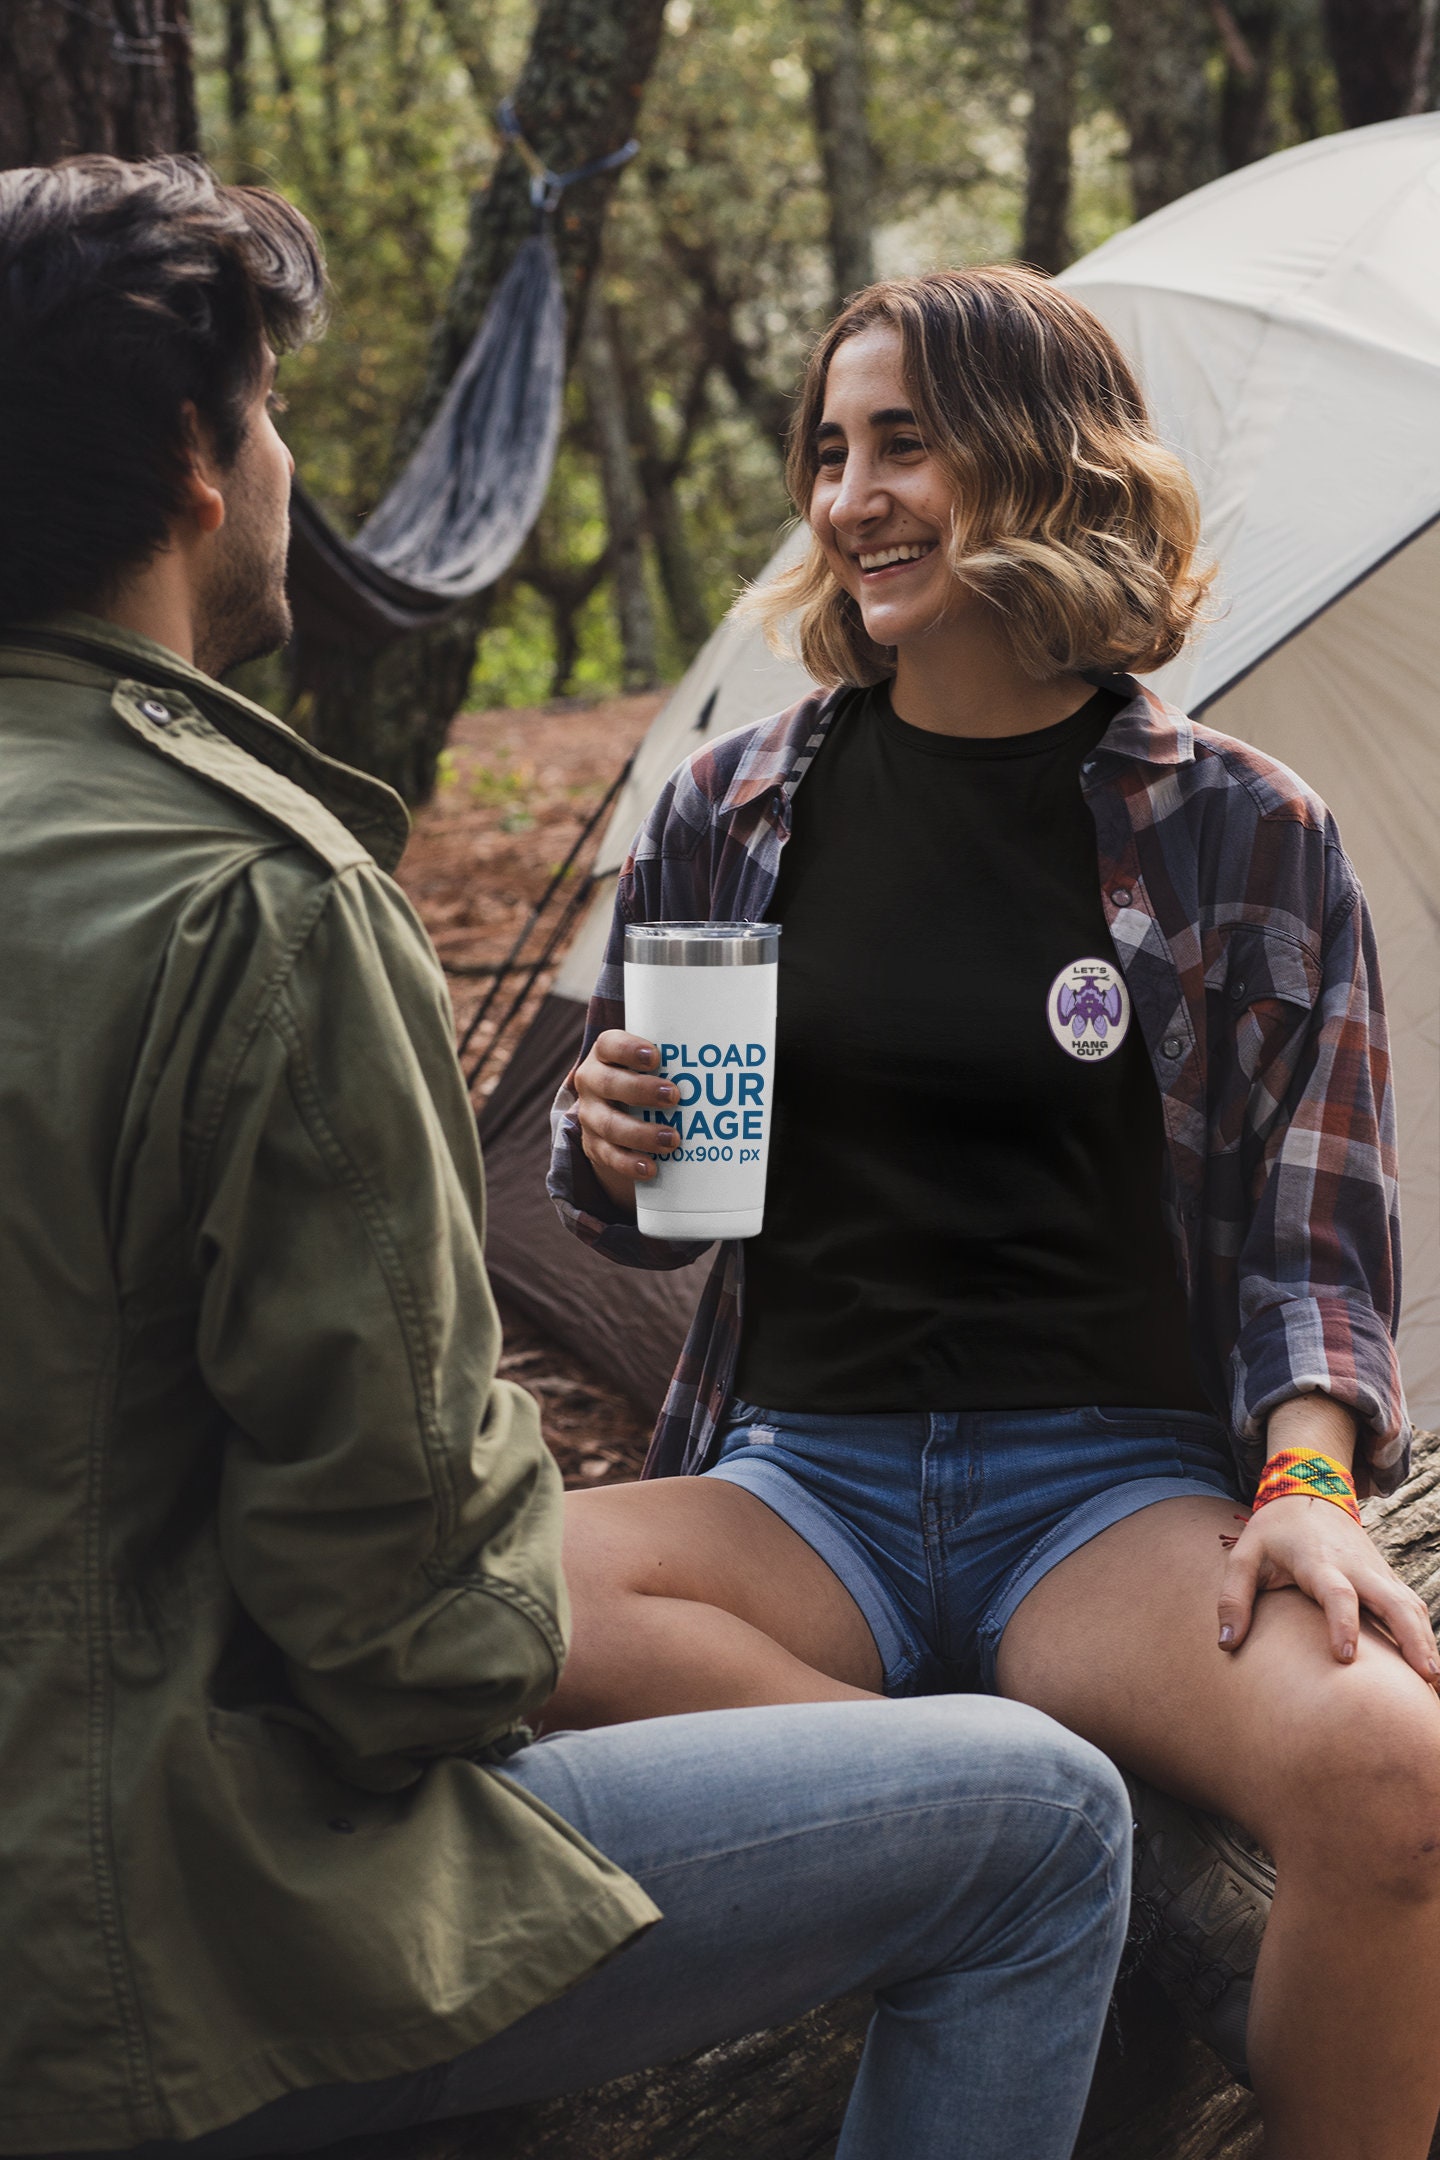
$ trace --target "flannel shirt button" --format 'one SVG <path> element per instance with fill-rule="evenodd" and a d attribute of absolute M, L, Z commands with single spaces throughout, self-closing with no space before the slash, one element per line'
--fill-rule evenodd
<path fill-rule="evenodd" d="M 1178 1036 L 1171 1035 L 1163 1039 L 1160 1046 L 1162 1055 L 1167 1059 L 1177 1059 L 1181 1056 L 1183 1048 L 1182 1040 Z"/>
<path fill-rule="evenodd" d="M 1238 979 L 1229 986 L 1229 995 L 1233 1001 L 1239 1002 L 1245 997 L 1246 985 L 1243 979 Z"/>
<path fill-rule="evenodd" d="M 1083 760 L 1080 768 L 1082 775 L 1090 775 L 1095 769 L 1096 761 L 1092 756 Z"/>
<path fill-rule="evenodd" d="M 1118 908 L 1126 908 L 1131 904 L 1132 894 L 1128 888 L 1121 886 L 1111 890 L 1110 898 L 1114 906 Z"/>
<path fill-rule="evenodd" d="M 146 699 L 140 703 L 139 710 L 142 715 L 157 725 L 169 725 L 174 717 L 168 708 L 157 699 Z"/>

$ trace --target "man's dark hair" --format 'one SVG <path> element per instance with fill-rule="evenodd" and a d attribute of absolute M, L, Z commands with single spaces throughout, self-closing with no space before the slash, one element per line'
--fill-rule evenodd
<path fill-rule="evenodd" d="M 236 458 L 269 349 L 294 349 L 319 328 L 325 272 L 318 240 L 303 215 L 271 190 L 221 185 L 199 159 L 166 156 L 137 163 L 90 155 L 48 167 L 0 170 L 0 623 L 99 601 L 118 577 L 150 560 L 164 542 L 181 504 L 189 443 L 181 407 L 192 400 L 223 466 Z"/>

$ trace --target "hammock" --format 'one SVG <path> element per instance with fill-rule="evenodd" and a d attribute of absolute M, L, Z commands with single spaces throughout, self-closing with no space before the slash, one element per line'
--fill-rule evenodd
<path fill-rule="evenodd" d="M 559 434 L 565 370 L 566 316 L 549 221 L 565 187 L 624 163 L 638 148 L 633 141 L 562 176 L 548 170 L 523 139 L 507 98 L 500 110 L 501 129 L 529 164 L 537 230 L 521 246 L 425 433 L 394 485 L 353 541 L 344 541 L 298 481 L 292 486 L 289 588 L 300 639 L 374 652 L 401 635 L 441 622 L 462 602 L 495 582 L 514 559 L 539 514 L 552 471 Z"/>

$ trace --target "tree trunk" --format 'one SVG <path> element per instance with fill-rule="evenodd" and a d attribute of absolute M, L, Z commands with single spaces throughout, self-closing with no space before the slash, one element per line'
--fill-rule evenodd
<path fill-rule="evenodd" d="M 339 15 L 339 0 L 321 0 L 320 82 L 322 113 L 322 136 L 325 162 L 331 181 L 339 181 L 343 166 L 343 147 L 340 107 L 340 72 L 342 39 Z"/>
<path fill-rule="evenodd" d="M 561 700 L 569 694 L 579 655 L 578 615 L 589 594 L 581 590 L 579 581 L 564 577 L 539 587 L 551 614 L 553 656 L 552 671 L 548 694 L 552 701 Z"/>
<path fill-rule="evenodd" d="M 702 358 L 680 403 L 681 417 L 678 443 L 666 454 L 623 317 L 617 321 L 611 313 L 616 330 L 615 347 L 624 395 L 628 433 L 638 459 L 638 471 L 648 526 L 655 549 L 657 567 L 674 633 L 687 662 L 705 641 L 711 627 L 695 555 L 686 532 L 675 484 L 687 461 L 696 431 L 708 410 L 709 359 Z"/>
<path fill-rule="evenodd" d="M 1417 75 L 1420 66 L 1424 17 L 1423 0 L 1324 0 L 1324 20 L 1328 43 L 1336 73 L 1342 117 L 1346 127 L 1357 127 L 1405 115 L 1416 107 Z"/>
<path fill-rule="evenodd" d="M 270 51 L 274 86 L 277 97 L 284 99 L 293 96 L 294 77 L 282 31 L 271 0 L 257 0 L 257 6 Z"/>
<path fill-rule="evenodd" d="M 1055 274 L 1073 259 L 1069 227 L 1072 182 L 1071 141 L 1074 113 L 1077 36 L 1072 0 L 1029 0 L 1027 70 L 1032 100 L 1026 128 L 1026 189 L 1020 253 L 1024 261 Z"/>
<path fill-rule="evenodd" d="M 806 46 L 810 72 L 812 113 L 828 203 L 828 237 L 835 308 L 874 279 L 873 232 L 874 157 L 866 109 L 867 76 L 863 0 L 809 0 Z"/>
<path fill-rule="evenodd" d="M 701 360 L 701 373 L 694 379 L 703 391 L 704 378 L 712 371 L 723 378 L 741 408 L 748 414 L 761 436 L 770 441 L 783 461 L 793 408 L 789 394 L 769 384 L 757 367 L 756 356 L 742 336 L 737 323 L 738 301 L 722 273 L 713 242 L 695 243 L 665 221 L 663 198 L 654 199 L 666 250 L 694 289 L 690 336 Z"/>
<path fill-rule="evenodd" d="M 445 27 L 454 52 L 468 73 L 478 102 L 487 112 L 497 105 L 503 89 L 491 57 L 486 34 L 488 24 L 472 0 L 432 0 L 435 11 Z"/>
<path fill-rule="evenodd" d="M 597 285 L 590 297 L 581 360 L 588 408 L 599 463 L 609 539 L 607 554 L 613 604 L 621 639 L 623 687 L 630 692 L 652 688 L 659 678 L 655 621 L 647 584 L 644 542 L 645 514 L 628 430 L 623 385 L 615 348 L 613 323 L 601 289 Z"/>
<path fill-rule="evenodd" d="M 579 639 L 577 627 L 578 606 L 572 603 L 563 604 L 556 598 L 551 605 L 554 640 L 554 659 L 549 696 L 556 701 L 567 697 L 579 656 Z"/>
<path fill-rule="evenodd" d="M 376 657 L 330 647 L 306 654 L 306 677 L 314 692 L 306 723 L 317 745 L 392 782 L 411 803 L 427 799 L 450 722 L 464 699 L 489 601 L 483 593 L 438 628 L 402 639 Z M 566 171 L 619 146 L 634 132 L 644 91 L 658 51 L 665 0 L 542 0 L 514 100 L 518 117 L 532 147 L 553 171 Z M 469 239 L 443 315 L 435 330 L 425 386 L 397 439 L 397 468 L 418 440 L 477 329 L 491 295 L 533 222 L 527 171 L 516 151 L 507 150 L 471 212 Z M 601 245 L 604 216 L 617 175 L 586 180 L 565 196 L 555 221 L 555 237 L 569 310 L 569 353 L 573 360 Z"/>
<path fill-rule="evenodd" d="M 1271 94 L 1273 63 L 1279 23 L 1276 0 L 1218 0 L 1226 62 L 1221 97 L 1220 124 L 1221 160 L 1225 171 L 1233 171 L 1268 154 L 1274 146 Z"/>
<path fill-rule="evenodd" d="M 1198 0 L 1108 0 L 1114 42 L 1118 107 L 1129 134 L 1129 164 L 1135 217 L 1142 218 L 1215 177 L 1219 167 L 1218 131 L 1207 71 L 1214 35 L 1211 14 Z"/>
<path fill-rule="evenodd" d="M 555 700 L 568 694 L 579 655 L 578 617 L 605 575 L 609 552 L 603 552 L 588 564 L 552 563 L 545 558 L 537 534 L 532 534 L 513 573 L 518 581 L 529 585 L 542 599 L 551 616 L 554 657 L 549 694 Z"/>
<path fill-rule="evenodd" d="M 233 129 L 242 130 L 250 109 L 249 54 L 249 0 L 225 0 L 224 16 L 225 28 L 224 63 L 227 98 L 227 115 Z"/>
<path fill-rule="evenodd" d="M 1440 0 L 1421 0 L 1421 18 L 1414 73 L 1414 84 L 1410 110 L 1415 114 L 1435 109 L 1437 98 L 1437 57 L 1440 53 Z"/>
<path fill-rule="evenodd" d="M 687 663 L 707 640 L 711 625 L 693 549 L 684 528 L 683 516 L 672 476 L 657 458 L 653 464 L 648 454 L 642 453 L 641 471 L 645 478 L 646 511 L 655 548 L 657 567 L 675 638 Z"/>
<path fill-rule="evenodd" d="M 1288 87 L 1288 103 L 1290 124 L 1299 142 L 1315 139 L 1322 132 L 1320 79 L 1325 70 L 1325 59 L 1317 24 L 1307 17 L 1299 17 L 1292 9 L 1286 22 L 1283 35 L 1283 58 Z"/>
<path fill-rule="evenodd" d="M 188 0 L 86 0 L 86 5 L 59 5 L 57 0 L 7 0 L 0 8 L 0 167 L 47 164 L 78 153 L 109 153 L 126 159 L 197 148 Z"/>

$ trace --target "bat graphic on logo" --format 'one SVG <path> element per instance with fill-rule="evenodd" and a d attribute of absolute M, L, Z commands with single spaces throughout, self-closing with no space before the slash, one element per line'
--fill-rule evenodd
<path fill-rule="evenodd" d="M 1087 1026 L 1092 1027 L 1096 1036 L 1103 1039 L 1111 1026 L 1118 1025 L 1122 1016 L 1122 994 L 1118 985 L 1113 983 L 1102 992 L 1094 974 L 1082 975 L 1079 989 L 1073 989 L 1067 984 L 1061 987 L 1058 998 L 1058 1016 L 1062 1025 L 1068 1023 L 1076 1040 L 1084 1036 Z"/>

